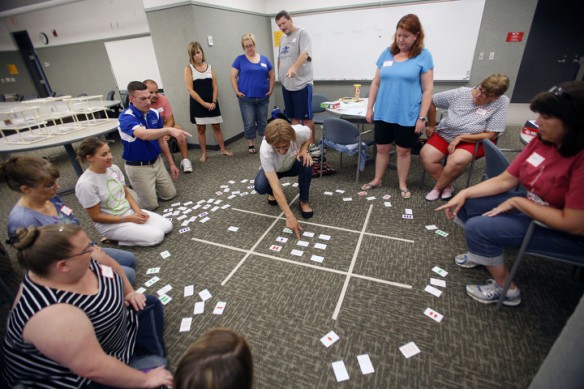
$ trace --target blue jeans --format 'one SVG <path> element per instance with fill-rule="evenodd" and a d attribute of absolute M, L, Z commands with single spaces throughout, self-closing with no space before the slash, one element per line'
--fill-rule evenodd
<path fill-rule="evenodd" d="M 135 268 L 136 262 L 136 258 L 134 254 L 128 251 L 110 248 L 101 248 L 105 253 L 116 261 L 121 266 L 129 281 L 133 284 L 136 278 Z"/>
<path fill-rule="evenodd" d="M 496 207 L 509 198 L 517 196 L 517 192 L 508 192 L 502 194 L 472 199 L 468 199 L 456 216 L 464 222 L 464 230 L 468 248 L 471 253 L 481 256 L 490 258 L 502 255 L 504 247 L 519 248 L 532 218 L 520 212 L 514 212 L 510 214 L 503 214 L 492 217 L 482 216 L 482 214 Z M 555 230 L 536 228 L 529 249 L 552 251 L 560 251 L 584 256 L 584 240 L 573 235 Z"/>
<path fill-rule="evenodd" d="M 246 139 L 256 139 L 256 133 L 263 137 L 267 123 L 269 97 L 254 98 L 244 97 L 239 97 L 238 100 L 244 126 L 244 135 Z"/>
<path fill-rule="evenodd" d="M 138 330 L 135 347 L 129 365 L 135 369 L 146 370 L 162 366 L 166 366 L 167 362 L 166 358 L 167 354 L 166 348 L 163 337 L 164 329 L 164 324 L 163 305 L 157 297 L 152 295 L 145 295 L 146 299 L 146 304 L 144 309 L 138 313 Z M 86 388 L 97 389 L 109 389 L 114 387 L 112 387 L 93 382 Z"/>
<path fill-rule="evenodd" d="M 298 180 L 300 196 L 300 202 L 309 203 L 309 194 L 312 175 L 312 166 L 303 166 L 303 161 L 302 157 L 300 161 L 296 160 L 291 169 L 285 172 L 277 172 L 277 178 L 298 176 Z M 260 194 L 266 194 L 273 195 L 273 191 L 267 178 L 262 168 L 260 168 L 254 182 L 256 192 Z"/>

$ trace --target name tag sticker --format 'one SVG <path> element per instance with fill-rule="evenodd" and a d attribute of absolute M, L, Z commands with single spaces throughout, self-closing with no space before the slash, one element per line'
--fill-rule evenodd
<path fill-rule="evenodd" d="M 388 67 L 393 65 L 393 61 L 391 60 L 387 60 L 383 62 L 383 67 Z"/>
<path fill-rule="evenodd" d="M 103 265 L 100 265 L 103 277 L 112 278 L 114 277 L 113 269 L 111 267 Z"/>
<path fill-rule="evenodd" d="M 64 205 L 63 205 L 60 210 L 61 212 L 62 213 L 68 216 L 71 215 L 72 211 L 73 210 L 68 207 Z"/>
<path fill-rule="evenodd" d="M 534 152 L 528 157 L 527 162 L 531 164 L 532 166 L 537 167 L 546 159 L 540 155 L 536 152 Z"/>
<path fill-rule="evenodd" d="M 162 107 L 160 107 L 156 110 L 160 113 L 163 113 L 164 112 L 164 108 Z"/>
<path fill-rule="evenodd" d="M 267 64 L 263 63 L 260 63 L 261 66 L 265 68 L 267 68 Z"/>
<path fill-rule="evenodd" d="M 487 110 L 483 108 L 479 108 L 479 110 L 478 108 L 476 112 L 478 115 L 485 116 L 487 114 Z"/>

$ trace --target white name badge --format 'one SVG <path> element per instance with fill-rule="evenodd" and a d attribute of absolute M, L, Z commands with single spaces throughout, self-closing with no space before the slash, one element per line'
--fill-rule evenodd
<path fill-rule="evenodd" d="M 292 42 L 293 43 L 297 42 L 296 41 L 296 38 L 294 38 Z"/>
<path fill-rule="evenodd" d="M 103 265 L 100 265 L 103 277 L 112 278 L 114 277 L 113 269 L 111 267 Z"/>
<path fill-rule="evenodd" d="M 160 113 L 164 112 L 164 108 L 162 107 L 160 107 L 156 110 Z"/>
<path fill-rule="evenodd" d="M 391 65 L 393 65 L 393 61 L 391 60 L 387 60 L 383 62 L 383 67 L 393 66 Z"/>
<path fill-rule="evenodd" d="M 267 68 L 267 64 L 263 63 L 260 63 L 261 66 L 265 68 Z"/>
<path fill-rule="evenodd" d="M 546 159 L 540 155 L 536 152 L 534 152 L 528 157 L 527 162 L 531 164 L 532 166 L 537 167 Z"/>
<path fill-rule="evenodd" d="M 476 113 L 479 115 L 484 116 L 486 115 L 488 111 L 487 110 L 483 108 L 478 108 L 480 109 L 477 109 Z"/>
<path fill-rule="evenodd" d="M 64 205 L 63 205 L 60 210 L 60 212 L 68 216 L 71 215 L 72 211 L 70 208 Z"/>

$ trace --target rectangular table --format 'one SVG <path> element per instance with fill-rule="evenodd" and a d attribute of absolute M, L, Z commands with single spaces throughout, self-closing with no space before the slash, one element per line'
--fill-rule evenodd
<path fill-rule="evenodd" d="M 83 140 L 89 137 L 96 137 L 117 130 L 118 124 L 118 119 L 108 119 L 102 123 L 91 127 L 87 127 L 67 134 L 50 136 L 52 137 L 34 143 L 26 144 L 17 144 L 5 143 L 4 139 L 0 138 L 0 156 L 5 156 L 14 153 L 32 151 L 58 146 L 64 146 L 72 166 L 78 178 L 84 172 L 76 157 L 72 144 Z M 18 134 L 14 134 L 7 137 L 7 139 L 18 136 Z M 73 191 L 73 189 L 68 189 L 63 191 L 68 192 Z"/>

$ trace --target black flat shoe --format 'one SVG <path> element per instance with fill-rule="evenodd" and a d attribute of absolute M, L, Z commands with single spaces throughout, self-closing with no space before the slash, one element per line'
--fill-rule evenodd
<path fill-rule="evenodd" d="M 268 198 L 268 200 L 267 201 L 269 205 L 274 206 L 278 205 L 278 204 L 276 199 L 272 199 L 274 200 Z"/>
<path fill-rule="evenodd" d="M 314 212 L 312 211 L 307 211 L 309 212 L 303 211 L 301 206 L 299 206 L 303 219 L 309 219 L 313 217 Z"/>

